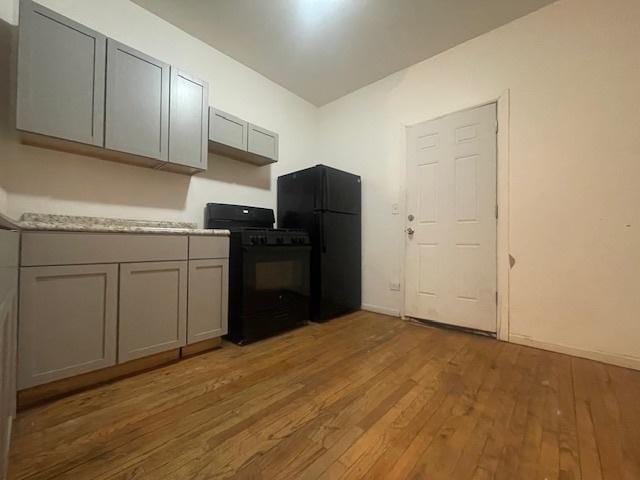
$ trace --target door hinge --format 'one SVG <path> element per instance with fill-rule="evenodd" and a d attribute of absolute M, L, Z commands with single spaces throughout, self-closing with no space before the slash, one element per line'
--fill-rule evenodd
<path fill-rule="evenodd" d="M 495 218 L 498 219 L 499 217 L 499 208 L 497 204 L 495 207 Z"/>
<path fill-rule="evenodd" d="M 496 292 L 495 295 L 495 300 L 497 306 L 498 304 L 498 292 Z"/>
<path fill-rule="evenodd" d="M 499 133 L 499 124 L 497 121 L 495 125 L 495 130 L 496 134 Z"/>

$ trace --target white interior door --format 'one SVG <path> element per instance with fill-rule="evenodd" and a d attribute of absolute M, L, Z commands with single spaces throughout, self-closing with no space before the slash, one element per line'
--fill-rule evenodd
<path fill-rule="evenodd" d="M 412 126 L 408 129 L 406 249 L 406 289 L 405 312 L 406 316 L 496 333 L 497 319 L 497 193 L 496 187 L 497 167 L 497 108 L 495 103 Z"/>

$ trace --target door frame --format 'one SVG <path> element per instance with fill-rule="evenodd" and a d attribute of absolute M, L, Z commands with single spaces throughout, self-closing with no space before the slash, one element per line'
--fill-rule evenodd
<path fill-rule="evenodd" d="M 446 112 L 432 118 L 409 124 L 404 124 L 404 149 L 403 164 L 404 174 L 401 178 L 404 183 L 401 187 L 400 194 L 402 201 L 402 220 L 401 225 L 404 230 L 408 213 L 407 208 L 407 170 L 408 152 L 406 148 L 408 129 L 418 124 L 438 119 L 452 114 L 493 104 L 497 105 L 497 120 L 498 124 L 497 141 L 497 195 L 498 213 L 496 237 L 497 241 L 497 283 L 498 299 L 496 325 L 496 336 L 498 340 L 509 341 L 509 320 L 510 268 L 509 199 L 510 128 L 510 90 L 508 89 L 497 96 L 473 105 Z M 403 239 L 401 243 L 401 264 L 400 268 L 401 288 L 401 318 L 406 319 L 406 273 L 405 268 L 407 260 L 406 238 L 403 232 Z"/>

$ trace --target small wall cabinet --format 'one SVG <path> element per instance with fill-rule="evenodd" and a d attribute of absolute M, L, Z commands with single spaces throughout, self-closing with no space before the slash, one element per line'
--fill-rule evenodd
<path fill-rule="evenodd" d="M 180 262 L 148 262 L 120 265 L 119 333 L 118 358 L 120 363 L 184 346 L 186 342 L 187 312 L 187 261 Z"/>
<path fill-rule="evenodd" d="M 108 38 L 107 47 L 107 79 L 106 83 L 105 148 L 164 161 L 168 161 L 169 131 L 169 83 L 170 69 L 169 65 L 113 40 Z"/>
<path fill-rule="evenodd" d="M 22 0 L 20 8 L 17 109 L 17 129 L 96 146 L 103 146 L 104 139 L 105 63 L 106 37 L 29 0 Z"/>
<path fill-rule="evenodd" d="M 209 107 L 209 150 L 221 155 L 258 165 L 265 165 L 277 162 L 279 155 L 279 134 L 247 122 L 235 116 L 215 108 Z"/>
<path fill-rule="evenodd" d="M 218 109 L 209 108 L 209 141 L 241 151 L 247 151 L 248 123 L 238 117 L 222 111 Z"/>
<path fill-rule="evenodd" d="M 253 124 L 249 124 L 248 129 L 247 149 L 249 153 L 259 157 L 271 160 L 275 162 L 278 160 L 279 148 L 279 141 L 278 134 L 275 133 Z"/>
<path fill-rule="evenodd" d="M 21 269 L 20 287 L 19 366 L 18 388 L 22 389 L 113 365 L 116 361 L 118 265 L 75 265 L 69 266 L 27 267 Z"/>

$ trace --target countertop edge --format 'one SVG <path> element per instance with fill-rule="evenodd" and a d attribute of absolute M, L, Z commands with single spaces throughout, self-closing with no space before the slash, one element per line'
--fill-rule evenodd
<path fill-rule="evenodd" d="M 78 233 L 113 233 L 136 234 L 176 235 L 195 236 L 221 236 L 226 237 L 230 236 L 229 230 L 213 229 L 197 229 L 175 228 L 134 227 L 81 227 L 70 225 L 25 224 L 20 225 L 22 232 L 55 232 Z"/>

